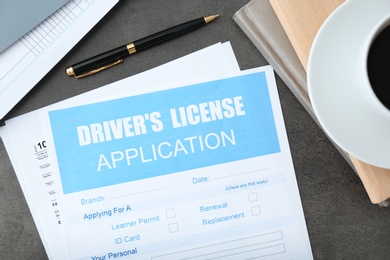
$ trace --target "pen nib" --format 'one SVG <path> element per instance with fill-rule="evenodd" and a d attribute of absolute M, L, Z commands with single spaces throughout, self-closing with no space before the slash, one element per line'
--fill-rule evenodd
<path fill-rule="evenodd" d="M 210 16 L 204 17 L 205 22 L 206 24 L 209 23 L 218 17 L 220 15 L 212 15 Z"/>

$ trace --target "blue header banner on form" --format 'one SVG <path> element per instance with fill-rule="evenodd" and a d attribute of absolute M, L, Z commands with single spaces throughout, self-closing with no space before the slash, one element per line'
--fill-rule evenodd
<path fill-rule="evenodd" d="M 274 120 L 265 71 L 241 76 L 119 99 L 49 112 L 50 120 L 64 194 L 165 175 L 198 168 L 280 152 L 280 148 Z"/>

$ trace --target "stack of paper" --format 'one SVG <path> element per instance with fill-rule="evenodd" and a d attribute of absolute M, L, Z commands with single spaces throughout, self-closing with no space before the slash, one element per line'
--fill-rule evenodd
<path fill-rule="evenodd" d="M 306 79 L 306 67 L 311 45 L 320 27 L 324 21 L 344 0 L 337 0 L 325 1 L 317 0 L 313 1 L 301 0 L 297 1 L 281 0 L 252 0 L 249 4 L 245 6 L 235 14 L 234 19 L 276 71 L 314 120 L 318 123 L 317 119 L 313 112 L 308 95 Z M 364 185 L 372 203 L 379 204 L 385 206 L 389 204 L 386 201 L 390 198 L 390 174 L 389 170 L 379 168 L 360 161 L 350 155 L 334 144 L 341 154 L 352 167 L 356 170 Z"/>
<path fill-rule="evenodd" d="M 151 70 L 70 99 L 10 120 L 0 129 L 0 133 L 12 162 L 48 255 L 50 259 L 181 259 L 190 257 L 194 259 L 216 258 L 229 259 L 273 256 L 284 259 L 311 259 L 312 255 L 272 68 L 266 67 L 240 72 L 230 43 L 215 45 Z"/>

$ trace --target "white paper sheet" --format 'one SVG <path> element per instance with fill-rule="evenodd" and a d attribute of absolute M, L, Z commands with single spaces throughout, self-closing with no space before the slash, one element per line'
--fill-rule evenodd
<path fill-rule="evenodd" d="M 311 251 L 284 125 L 272 68 L 268 66 L 262 68 L 213 77 L 209 80 L 196 80 L 191 83 L 156 84 L 130 96 L 81 106 L 41 113 L 41 123 L 48 132 L 49 153 L 54 155 L 52 168 L 59 184 L 58 190 L 63 219 L 63 229 L 66 246 L 71 259 L 227 259 L 268 257 L 272 259 L 312 259 Z"/>
<path fill-rule="evenodd" d="M 214 258 L 229 259 L 263 257 L 271 259 L 312 259 L 311 251 L 273 73 L 270 66 L 240 73 L 229 44 L 218 44 L 152 70 L 76 97 L 7 121 L 0 132 L 50 259 L 205 259 Z M 92 115 L 92 122 L 85 121 L 80 129 L 91 129 L 93 134 L 89 141 L 86 133 L 83 146 L 92 148 L 87 152 L 81 152 L 64 139 L 71 136 L 70 128 L 79 114 L 84 121 Z M 90 163 L 94 166 L 91 174 L 108 175 L 108 185 L 95 184 L 84 166 Z M 99 131 L 95 115 L 106 117 L 105 131 Z M 118 130 L 127 121 L 129 138 L 125 140 Z M 121 108 L 126 108 L 127 113 L 138 126 L 129 123 L 128 117 L 123 117 Z M 121 150 L 116 149 L 115 137 L 128 148 Z M 161 119 L 170 114 L 174 127 L 169 128 L 167 122 Z M 100 151 L 103 156 L 83 158 L 95 150 Z M 135 176 L 131 181 L 116 178 L 128 178 L 127 172 Z M 75 173 L 69 183 L 68 172 Z M 218 104 L 225 110 L 218 114 Z M 152 166 L 155 162 L 168 164 Z M 108 144 L 108 148 L 100 149 L 103 144 Z M 151 175 L 145 180 L 142 174 Z M 131 167 L 139 167 L 134 173 Z M 72 163 L 65 162 L 69 157 Z"/>
<path fill-rule="evenodd" d="M 22 188 L 45 248 L 50 259 L 67 259 L 67 255 L 60 225 L 61 221 L 60 208 L 51 163 L 51 157 L 47 149 L 48 145 L 44 129 L 38 124 L 40 111 L 46 112 L 50 109 L 61 108 L 90 103 L 109 98 L 114 98 L 129 94 L 134 91 L 140 91 L 156 84 L 164 84 L 176 80 L 183 81 L 190 78 L 198 78 L 216 75 L 221 75 L 229 71 L 235 71 L 239 69 L 229 42 L 224 44 L 217 44 L 151 70 L 67 100 L 7 121 L 5 127 L 0 128 L 0 133 Z M 203 62 L 209 58 L 215 61 L 213 66 Z M 29 134 L 24 133 L 27 128 Z"/>
<path fill-rule="evenodd" d="M 12 109 L 21 98 L 30 91 L 47 72 L 96 24 L 119 0 L 79 0 L 81 1 L 71 0 L 65 5 L 6 50 L 0 54 L 0 119 L 4 117 L 7 112 Z"/>

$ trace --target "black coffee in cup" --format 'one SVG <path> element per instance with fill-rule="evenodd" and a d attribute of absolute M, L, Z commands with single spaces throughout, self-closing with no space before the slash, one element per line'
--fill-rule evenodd
<path fill-rule="evenodd" d="M 372 88 L 375 94 L 380 101 L 385 106 L 390 110 L 390 25 L 389 25 L 379 33 L 379 34 L 374 40 L 371 46 L 368 54 L 367 63 L 367 69 L 369 81 Z"/>

